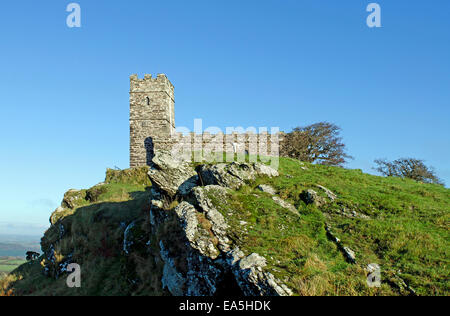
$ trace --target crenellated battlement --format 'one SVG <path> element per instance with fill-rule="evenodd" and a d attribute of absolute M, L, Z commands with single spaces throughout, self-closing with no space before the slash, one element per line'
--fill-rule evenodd
<path fill-rule="evenodd" d="M 138 74 L 134 74 L 130 76 L 130 92 L 137 93 L 166 92 L 174 101 L 174 86 L 170 81 L 165 74 L 158 74 L 155 78 L 150 74 L 145 74 L 143 79 L 139 79 Z"/>
<path fill-rule="evenodd" d="M 249 131 L 242 133 L 237 132 L 227 133 L 219 132 L 214 134 L 206 131 L 200 134 L 193 132 L 186 134 L 180 132 L 176 132 L 171 135 L 171 138 L 176 140 L 186 138 L 194 139 L 197 138 L 203 138 L 207 139 L 212 138 L 222 138 L 230 140 L 235 140 L 239 138 L 251 139 L 256 137 L 261 139 L 264 138 L 272 138 L 277 137 L 281 139 L 285 134 L 281 132 L 271 134 L 265 131 L 260 133 L 256 133 Z"/>

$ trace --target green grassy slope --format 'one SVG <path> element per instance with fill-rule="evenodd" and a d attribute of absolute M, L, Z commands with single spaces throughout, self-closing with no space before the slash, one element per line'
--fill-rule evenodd
<path fill-rule="evenodd" d="M 0 279 L 4 277 L 19 266 L 25 263 L 26 261 L 20 258 L 10 257 L 0 257 Z"/>
<path fill-rule="evenodd" d="M 293 289 L 296 295 L 411 295 L 410 286 L 418 295 L 449 295 L 450 207 L 450 190 L 438 185 L 423 184 L 410 180 L 372 176 L 360 171 L 301 163 L 297 160 L 281 158 L 280 163 L 280 176 L 272 179 L 262 178 L 241 188 L 224 201 L 212 196 L 213 202 L 225 216 L 231 227 L 231 237 L 246 254 L 256 252 L 268 259 L 268 269 Z M 75 261 L 84 263 L 82 289 L 68 290 L 63 279 L 55 280 L 43 276 L 40 261 L 23 265 L 10 276 L 7 282 L 0 282 L 0 290 L 13 288 L 15 294 L 64 295 L 161 295 L 159 276 L 161 268 L 151 255 L 145 256 L 134 254 L 127 259 L 122 256 L 123 226 L 138 218 L 143 234 L 146 233 L 150 194 L 145 173 L 136 169 L 118 172 L 109 171 L 104 188 L 95 194 L 95 203 L 85 199 L 88 189 L 77 193 L 83 195 L 74 208 L 58 215 L 67 230 L 67 238 L 63 239 L 55 250 L 58 258 L 73 253 Z M 299 212 L 298 216 L 276 204 L 269 195 L 255 188 L 261 183 L 270 184 L 276 189 L 278 196 L 294 205 Z M 330 225 L 334 234 L 356 253 L 356 264 L 350 264 L 326 233 L 325 225 Z M 367 286 L 365 268 L 370 262 L 381 265 L 382 287 L 373 288 Z M 306 189 L 313 189 L 328 202 L 321 206 L 306 205 L 299 196 Z M 60 233 L 56 225 L 46 233 L 43 242 L 44 248 L 54 241 Z M 317 185 L 323 185 L 338 196 L 333 203 Z M 144 285 L 136 286 L 130 282 L 134 275 L 147 281 Z"/>
<path fill-rule="evenodd" d="M 12 287 L 14 295 L 129 295 L 140 290 L 132 288 L 129 282 L 130 276 L 127 271 L 127 259 L 122 256 L 123 230 L 131 221 L 140 218 L 145 219 L 149 211 L 150 183 L 146 174 L 148 168 L 119 171 L 108 170 L 105 183 L 101 185 L 102 189 L 95 193 L 94 201 L 86 200 L 87 191 L 97 191 L 98 185 L 88 190 L 72 191 L 67 197 L 73 198 L 73 209 L 68 209 L 55 215 L 59 222 L 48 230 L 42 240 L 43 249 L 47 249 L 51 243 L 56 244 L 55 253 L 56 261 L 60 263 L 68 254 L 73 254 L 73 260 L 82 266 L 82 288 L 68 289 L 65 278 L 52 279 L 43 275 L 43 267 L 45 260 L 43 256 L 39 259 L 21 266 L 2 282 L 0 280 L 0 295 L 7 293 Z M 61 232 L 59 223 L 64 226 L 64 238 L 58 243 Z"/>
<path fill-rule="evenodd" d="M 231 201 L 214 201 L 224 215 L 233 222 L 234 239 L 246 253 L 258 252 L 269 260 L 271 272 L 292 287 L 300 295 L 407 295 L 412 293 L 405 289 L 405 284 L 421 295 L 449 295 L 450 207 L 450 190 L 438 185 L 427 184 L 396 178 L 387 178 L 364 174 L 360 171 L 302 163 L 296 160 L 282 158 L 280 162 L 280 176 L 272 179 L 261 179 L 232 194 Z M 305 204 L 300 197 L 301 192 L 307 189 L 313 189 L 327 201 L 325 193 L 317 185 L 325 186 L 339 197 L 320 207 Z M 296 216 L 274 203 L 271 196 L 258 190 L 257 184 L 271 184 L 277 191 L 277 195 L 296 206 L 301 216 Z M 348 263 L 342 253 L 326 234 L 325 225 L 330 225 L 334 234 L 347 246 L 356 252 L 357 264 Z M 367 287 L 365 267 L 371 263 L 378 263 L 381 267 L 383 283 L 380 288 Z M 249 223 L 248 231 L 244 232 L 241 222 Z M 356 218 L 350 215 L 356 211 Z"/>

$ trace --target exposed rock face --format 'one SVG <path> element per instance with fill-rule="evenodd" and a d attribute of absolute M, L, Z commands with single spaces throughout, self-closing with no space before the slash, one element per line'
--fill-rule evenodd
<path fill-rule="evenodd" d="M 224 199 L 226 197 L 227 191 L 224 187 L 216 186 L 210 185 L 212 186 L 200 187 L 195 187 L 192 192 L 195 198 L 195 202 L 205 213 L 206 218 L 209 220 L 212 226 L 211 229 L 215 236 L 218 240 L 218 246 L 220 250 L 225 252 L 229 250 L 229 245 L 230 241 L 227 236 L 227 232 L 228 226 L 223 215 L 217 210 L 212 202 L 208 196 L 208 195 L 213 194 L 215 197 Z"/>
<path fill-rule="evenodd" d="M 277 196 L 275 196 L 276 192 L 274 188 L 269 185 L 261 184 L 256 188 L 263 192 L 267 193 L 273 196 L 272 198 L 274 202 L 281 206 L 282 207 L 289 210 L 297 215 L 299 215 L 299 214 L 296 208 L 291 204 Z"/>
<path fill-rule="evenodd" d="M 257 189 L 258 189 L 263 192 L 267 193 L 271 195 L 275 195 L 276 194 L 276 190 L 272 187 L 269 185 L 262 184 L 257 187 Z"/>
<path fill-rule="evenodd" d="M 127 226 L 123 223 L 126 227 L 124 231 L 123 251 L 125 255 L 129 255 L 132 252 L 139 251 L 143 248 L 146 248 L 146 245 L 149 239 L 150 238 L 144 234 L 146 233 L 142 230 L 142 226 L 144 222 L 143 220 L 134 220 Z"/>
<path fill-rule="evenodd" d="M 147 173 L 152 183 L 152 189 L 146 192 L 142 210 L 149 215 L 141 214 L 137 217 L 130 217 L 116 221 L 113 230 L 123 236 L 123 243 L 117 248 L 111 249 L 100 240 L 101 245 L 98 251 L 106 258 L 113 256 L 123 256 L 125 263 L 124 268 L 126 280 L 137 286 L 148 281 L 148 275 L 140 274 L 136 266 L 136 260 L 152 267 L 152 285 L 166 293 L 178 296 L 247 295 L 256 296 L 265 296 L 292 295 L 290 289 L 268 271 L 266 258 L 254 253 L 248 254 L 240 250 L 235 233 L 230 226 L 234 222 L 228 220 L 228 210 L 221 209 L 232 193 L 231 188 L 236 188 L 258 176 L 274 176 L 278 173 L 271 168 L 261 164 L 224 164 L 217 166 L 202 166 L 199 171 L 206 186 L 201 186 L 196 172 L 189 163 L 173 157 L 170 153 L 159 151 L 153 159 L 153 168 Z M 70 234 L 71 222 L 64 228 L 62 221 L 51 226 L 47 234 L 49 238 L 42 242 L 44 253 L 44 268 L 47 275 L 57 278 L 65 272 L 75 253 L 75 260 L 79 259 L 76 252 L 58 253 L 58 245 L 65 234 Z M 76 208 L 78 199 L 85 198 L 86 191 L 71 191 L 66 197 L 65 205 L 71 205 Z M 58 212 L 69 210 L 62 206 Z M 95 220 L 102 221 L 103 217 L 99 216 Z M 246 223 L 241 221 L 239 228 Z"/>
<path fill-rule="evenodd" d="M 85 191 L 72 189 L 63 194 L 65 195 L 61 204 L 61 207 L 66 208 L 73 209 L 79 201 L 85 199 L 86 195 Z"/>
<path fill-rule="evenodd" d="M 60 217 L 66 212 L 74 209 L 81 203 L 86 200 L 86 191 L 82 190 L 70 189 L 65 193 L 62 201 L 60 206 L 52 213 L 49 220 L 52 225 L 56 224 Z"/>
<path fill-rule="evenodd" d="M 343 250 L 344 254 L 349 262 L 354 263 L 356 263 L 356 256 L 355 252 L 351 249 L 347 247 L 343 247 Z"/>
<path fill-rule="evenodd" d="M 52 214 L 50 218 L 50 222 L 52 225 L 56 224 L 57 221 L 60 215 L 66 211 L 66 209 L 61 206 L 59 206 Z"/>
<path fill-rule="evenodd" d="M 135 226 L 135 222 L 132 222 L 130 225 L 129 224 L 125 230 L 124 234 L 123 251 L 127 254 L 129 254 L 131 246 L 135 243 L 134 242 L 132 238 L 132 231 Z"/>
<path fill-rule="evenodd" d="M 368 264 L 365 269 L 369 274 L 380 270 L 380 266 L 379 265 L 375 263 L 370 263 L 372 264 Z"/>
<path fill-rule="evenodd" d="M 255 170 L 257 175 L 262 176 L 275 177 L 279 176 L 279 175 L 278 171 L 277 171 L 271 167 L 261 163 L 255 163 L 253 166 Z"/>
<path fill-rule="evenodd" d="M 173 216 L 178 224 L 177 235 L 163 236 L 159 243 L 161 261 L 164 263 L 162 281 L 162 286 L 172 294 L 178 296 L 190 295 L 194 296 L 213 295 L 229 291 L 229 295 L 241 294 L 254 296 L 269 295 L 292 295 L 291 291 L 271 274 L 264 271 L 267 259 L 257 254 L 247 256 L 234 245 L 228 235 L 229 225 L 223 214 L 215 207 L 214 200 L 225 201 L 230 193 L 230 188 L 236 188 L 242 185 L 244 181 L 256 179 L 258 175 L 274 176 L 278 174 L 272 168 L 257 164 L 221 164 L 214 166 L 201 166 L 197 170 L 205 187 L 196 186 L 196 181 L 188 181 L 194 177 L 190 165 L 175 160 L 167 153 L 157 155 L 153 160 L 156 167 L 149 172 L 149 176 L 156 185 L 152 190 L 150 217 L 150 223 L 154 232 L 173 224 Z M 179 196 L 180 202 L 171 212 L 164 209 L 166 199 L 175 197 Z M 191 184 L 181 193 L 180 186 L 187 182 Z M 129 240 L 129 233 L 125 232 L 125 241 Z M 124 241 L 124 249 L 130 243 Z"/>
<path fill-rule="evenodd" d="M 323 190 L 327 196 L 332 202 L 336 200 L 337 199 L 337 195 L 335 194 L 330 190 L 325 187 L 320 185 L 317 185 L 315 186 L 322 190 Z"/>
<path fill-rule="evenodd" d="M 297 215 L 299 215 L 298 211 L 297 210 L 293 205 L 289 203 L 277 196 L 273 196 L 272 198 L 276 203 L 284 208 L 288 209 L 288 210 Z"/>
<path fill-rule="evenodd" d="M 350 218 L 357 218 L 366 220 L 370 220 L 371 219 L 370 216 L 368 216 L 364 214 L 357 212 L 353 210 L 354 211 L 351 211 L 344 207 L 340 212 L 341 215 Z"/>
<path fill-rule="evenodd" d="M 317 192 L 311 189 L 309 189 L 304 191 L 300 194 L 300 198 L 307 204 L 313 204 L 319 207 L 324 205 L 327 202 L 323 198 L 318 195 Z"/>
<path fill-rule="evenodd" d="M 327 237 L 331 240 L 336 244 L 347 260 L 349 262 L 353 264 L 357 263 L 356 262 L 356 255 L 354 251 L 348 247 L 344 246 L 339 238 L 335 236 L 333 232 L 332 233 L 331 228 L 328 224 L 326 227 Z"/>
<path fill-rule="evenodd" d="M 187 194 L 193 187 L 197 185 L 198 178 L 194 170 L 189 163 L 180 159 L 173 157 L 170 152 L 162 151 L 157 151 L 152 159 L 153 167 L 149 170 L 148 174 L 153 185 L 171 197 L 173 197 L 178 194 L 183 195 Z"/>
<path fill-rule="evenodd" d="M 173 258 L 169 257 L 169 252 L 166 250 L 162 241 L 160 241 L 160 253 L 161 257 L 165 264 L 163 271 L 162 283 L 163 287 L 168 289 L 172 295 L 177 296 L 183 296 L 184 292 L 185 284 L 185 280 L 181 273 L 177 271 Z"/>
<path fill-rule="evenodd" d="M 234 189 L 238 189 L 247 181 L 255 180 L 257 176 L 267 176 L 269 177 L 278 176 L 278 172 L 271 167 L 258 163 L 240 163 L 235 162 L 228 164 L 222 163 L 215 165 L 200 165 L 197 169 L 200 179 L 203 185 L 217 185 Z"/>
<path fill-rule="evenodd" d="M 277 280 L 275 278 L 271 273 L 264 272 L 263 269 L 266 265 L 266 259 L 255 253 L 245 257 L 242 251 L 241 252 L 238 247 L 228 254 L 228 258 L 227 261 L 230 266 L 239 286 L 244 294 L 248 296 L 288 296 L 292 295 L 291 290 Z"/>
<path fill-rule="evenodd" d="M 180 221 L 191 247 L 198 250 L 202 255 L 209 257 L 213 259 L 217 258 L 220 254 L 218 250 L 215 246 L 211 237 L 208 233 L 204 228 L 200 227 L 197 215 L 198 213 L 194 207 L 187 202 L 183 202 L 174 209 Z"/>

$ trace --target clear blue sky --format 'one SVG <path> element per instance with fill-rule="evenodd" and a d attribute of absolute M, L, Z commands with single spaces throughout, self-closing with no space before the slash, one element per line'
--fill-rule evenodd
<path fill-rule="evenodd" d="M 1 136 L 0 175 L 0 232 L 33 232 L 42 230 L 67 189 L 89 187 L 102 181 L 107 167 L 128 167 L 129 128 L 128 123 L 129 74 L 166 73 L 176 88 L 176 124 L 192 128 L 194 118 L 202 118 L 205 126 L 278 126 L 286 132 L 297 126 L 322 121 L 330 121 L 342 127 L 344 140 L 355 159 L 347 166 L 370 172 L 375 158 L 395 159 L 406 155 L 420 158 L 436 168 L 438 175 L 450 185 L 450 0 L 420 1 L 378 1 L 382 9 L 382 29 L 369 29 L 366 25 L 366 6 L 372 1 L 263 0 L 119 1 L 79 0 L 82 10 L 82 28 L 70 30 L 66 25 L 66 7 L 71 1 L 18 1 L 2 2 L 0 13 L 0 130 Z"/>

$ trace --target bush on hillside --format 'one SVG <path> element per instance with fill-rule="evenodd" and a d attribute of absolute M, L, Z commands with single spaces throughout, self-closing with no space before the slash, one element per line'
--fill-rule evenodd
<path fill-rule="evenodd" d="M 328 122 L 322 122 L 307 126 L 295 128 L 292 132 L 285 134 L 285 135 L 280 147 L 280 152 L 281 156 L 293 158 L 312 163 L 316 163 L 324 165 L 341 166 L 347 162 L 347 159 L 353 159 L 345 151 L 345 146 L 342 142 L 342 138 L 339 135 L 341 131 L 340 127 Z"/>
<path fill-rule="evenodd" d="M 443 183 L 437 176 L 433 168 L 426 166 L 423 160 L 412 158 L 402 158 L 394 161 L 390 162 L 385 159 L 380 159 L 374 160 L 378 167 L 374 168 L 375 170 L 379 172 L 383 175 L 389 177 L 397 177 L 413 179 L 414 180 L 425 183 L 433 183 L 443 185 Z"/>

